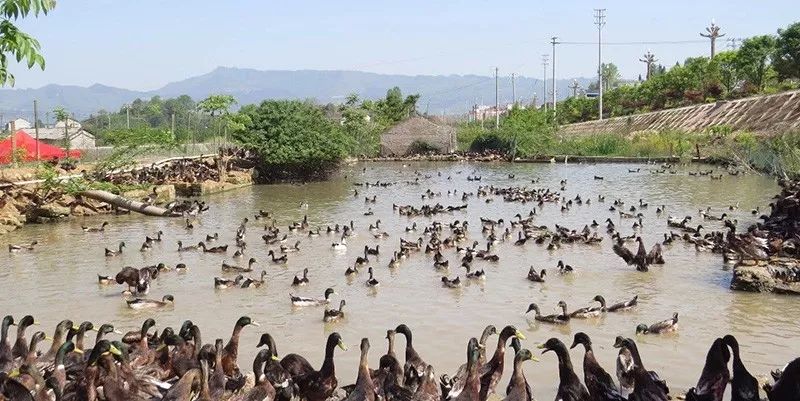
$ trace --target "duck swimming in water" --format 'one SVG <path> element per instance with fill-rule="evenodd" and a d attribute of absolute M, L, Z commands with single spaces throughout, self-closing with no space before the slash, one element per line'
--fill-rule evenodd
<path fill-rule="evenodd" d="M 344 318 L 345 314 L 343 309 L 346 304 L 345 300 L 340 300 L 340 304 L 338 309 L 329 309 L 326 307 L 323 317 L 323 321 L 326 323 L 330 323 L 338 321 Z"/>
<path fill-rule="evenodd" d="M 636 328 L 636 334 L 662 334 L 677 331 L 678 327 L 678 312 L 675 312 L 672 318 L 661 321 L 653 324 L 649 326 L 645 324 L 639 324 Z"/>
<path fill-rule="evenodd" d="M 546 274 L 546 270 L 544 269 L 541 270 L 540 273 L 537 273 L 533 266 L 531 266 L 527 276 L 528 281 L 539 282 L 545 282 L 544 278 Z"/>
<path fill-rule="evenodd" d="M 138 298 L 131 300 L 126 301 L 129 308 L 136 310 L 146 309 L 163 308 L 175 305 L 174 304 L 174 297 L 171 295 L 166 295 L 160 300 Z"/>
<path fill-rule="evenodd" d="M 305 268 L 303 271 L 302 277 L 298 277 L 296 274 L 291 285 L 294 286 L 303 286 L 308 284 L 309 283 L 308 274 L 308 268 Z"/>
<path fill-rule="evenodd" d="M 292 294 L 289 294 L 292 305 L 300 307 L 328 305 L 330 302 L 330 295 L 336 295 L 336 292 L 331 288 L 327 288 L 324 293 L 324 298 L 319 299 L 315 298 L 296 296 Z"/>
<path fill-rule="evenodd" d="M 558 305 L 562 310 L 562 314 L 542 315 L 539 308 L 537 304 L 533 303 L 530 304 L 526 312 L 526 314 L 534 310 L 535 314 L 534 320 L 546 323 L 557 324 L 565 324 L 569 323 L 570 317 L 567 312 L 566 307 L 566 303 L 563 301 L 559 301 Z"/>

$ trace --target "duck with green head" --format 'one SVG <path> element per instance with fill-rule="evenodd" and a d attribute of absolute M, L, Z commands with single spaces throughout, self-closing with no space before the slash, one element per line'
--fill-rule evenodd
<path fill-rule="evenodd" d="M 235 325 L 230 339 L 224 348 L 224 351 L 222 359 L 222 366 L 226 375 L 231 376 L 238 369 L 237 360 L 240 335 L 243 328 L 249 326 L 261 326 L 257 322 L 253 321 L 249 316 L 242 316 L 237 321 Z"/>

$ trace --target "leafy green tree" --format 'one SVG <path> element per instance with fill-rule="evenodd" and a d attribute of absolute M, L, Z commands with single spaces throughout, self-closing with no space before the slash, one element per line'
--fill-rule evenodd
<path fill-rule="evenodd" d="M 758 90 L 763 90 L 765 83 L 765 78 L 767 74 L 771 58 L 775 53 L 776 45 L 776 41 L 774 37 L 769 35 L 762 35 L 746 39 L 738 51 L 736 59 L 737 69 L 742 76 Z"/>
<path fill-rule="evenodd" d="M 716 54 L 714 58 L 717 64 L 719 72 L 719 79 L 727 94 L 733 93 L 738 85 L 740 80 L 737 68 L 737 51 L 724 51 Z"/>
<path fill-rule="evenodd" d="M 7 83 L 13 86 L 15 81 L 14 76 L 8 71 L 9 61 L 9 56 L 13 57 L 17 62 L 24 62 L 29 69 L 37 65 L 43 70 L 45 66 L 45 59 L 40 53 L 40 44 L 36 39 L 21 31 L 13 22 L 19 19 L 32 15 L 37 17 L 41 14 L 46 14 L 55 7 L 55 0 L 0 0 L 0 87 Z"/>
<path fill-rule="evenodd" d="M 56 119 L 56 121 L 62 121 L 64 124 L 64 138 L 63 140 L 65 149 L 69 152 L 71 143 L 70 141 L 68 131 L 70 114 L 62 107 L 60 106 L 55 108 L 52 112 Z"/>
<path fill-rule="evenodd" d="M 277 180 L 289 178 L 318 178 L 326 176 L 346 156 L 347 140 L 339 126 L 326 117 L 321 107 L 310 103 L 293 100 L 267 100 L 258 105 L 249 105 L 241 108 L 239 114 L 245 115 L 247 119 L 244 129 L 234 133 L 234 138 L 246 148 L 255 152 L 260 157 L 262 165 L 260 171 L 267 180 Z"/>
<path fill-rule="evenodd" d="M 781 79 L 796 78 L 800 78 L 800 21 L 790 25 L 785 29 L 779 29 L 773 63 L 776 71 Z"/>
<path fill-rule="evenodd" d="M 603 81 L 603 87 L 604 91 L 606 91 L 617 86 L 621 77 L 618 68 L 615 64 L 611 63 L 603 63 L 601 66 L 601 73 Z"/>
<path fill-rule="evenodd" d="M 216 94 L 218 95 L 211 95 L 197 104 L 197 108 L 201 111 L 209 114 L 214 121 L 215 117 L 224 116 L 228 114 L 231 107 L 237 103 L 234 97 L 229 95 Z M 223 126 L 223 122 L 218 118 L 216 119 L 217 127 L 217 137 L 221 136 Z"/>
<path fill-rule="evenodd" d="M 418 94 L 407 96 L 404 100 L 401 90 L 397 87 L 388 90 L 385 98 L 375 102 L 374 109 L 380 120 L 388 124 L 392 124 L 401 121 L 416 112 L 416 104 L 419 98 Z"/>

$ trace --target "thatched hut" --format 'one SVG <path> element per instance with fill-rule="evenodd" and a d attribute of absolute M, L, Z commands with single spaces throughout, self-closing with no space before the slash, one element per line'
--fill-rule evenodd
<path fill-rule="evenodd" d="M 381 156 L 403 156 L 416 153 L 421 149 L 434 149 L 439 153 L 450 153 L 455 151 L 456 145 L 456 130 L 453 126 L 438 124 L 426 117 L 416 116 L 399 123 L 381 135 Z"/>

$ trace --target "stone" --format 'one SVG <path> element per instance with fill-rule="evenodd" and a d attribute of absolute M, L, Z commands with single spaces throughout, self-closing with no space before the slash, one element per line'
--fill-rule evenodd
<path fill-rule="evenodd" d="M 753 292 L 770 292 L 775 288 L 776 282 L 768 270 L 767 266 L 759 266 L 756 264 L 743 264 L 741 263 L 733 268 L 733 277 L 731 281 L 730 288 L 733 290 Z"/>

